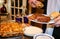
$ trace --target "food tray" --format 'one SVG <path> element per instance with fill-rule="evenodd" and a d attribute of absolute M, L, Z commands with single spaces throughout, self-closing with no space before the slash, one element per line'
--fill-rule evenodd
<path fill-rule="evenodd" d="M 37 23 L 46 24 L 50 24 L 54 23 L 54 20 L 52 19 L 48 22 L 41 22 L 36 20 L 38 19 L 30 20 L 29 18 L 29 20 Z M 34 15 L 32 14 L 31 14 L 26 17 L 28 17 Z M 49 16 L 45 14 L 44 14 L 42 15 Z"/>

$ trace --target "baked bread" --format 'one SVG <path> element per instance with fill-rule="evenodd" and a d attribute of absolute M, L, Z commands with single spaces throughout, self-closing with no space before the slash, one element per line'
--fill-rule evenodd
<path fill-rule="evenodd" d="M 24 32 L 23 31 L 22 29 L 23 29 L 20 23 L 20 26 L 18 23 L 14 22 L 2 22 L 0 28 L 0 36 L 3 37 L 7 37 L 20 35 L 20 34 Z"/>
<path fill-rule="evenodd" d="M 52 12 L 50 15 L 51 18 L 53 19 L 59 16 L 59 12 Z"/>

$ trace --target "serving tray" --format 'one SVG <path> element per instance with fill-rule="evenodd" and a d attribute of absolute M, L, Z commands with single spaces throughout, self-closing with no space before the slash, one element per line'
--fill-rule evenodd
<path fill-rule="evenodd" d="M 54 23 L 54 21 L 51 17 L 51 20 L 48 22 L 41 22 L 36 19 L 32 20 L 29 19 L 29 20 L 37 23 L 46 24 L 50 24 Z M 26 17 L 28 17 L 34 15 L 32 14 L 31 14 Z M 44 14 L 42 15 L 49 16 L 45 14 Z"/>

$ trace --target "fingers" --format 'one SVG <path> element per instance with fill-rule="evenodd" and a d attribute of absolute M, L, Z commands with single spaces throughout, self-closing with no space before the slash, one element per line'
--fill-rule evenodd
<path fill-rule="evenodd" d="M 55 19 L 53 20 L 56 22 L 60 20 L 60 16 L 59 16 Z"/>
<path fill-rule="evenodd" d="M 60 16 L 59 16 L 53 20 L 56 22 L 54 24 L 50 24 L 53 25 L 55 27 L 60 27 Z"/>
<path fill-rule="evenodd" d="M 57 27 L 60 27 L 60 24 L 56 24 L 53 26 Z"/>
<path fill-rule="evenodd" d="M 59 24 L 60 26 L 60 21 L 59 19 L 56 23 L 55 21 L 55 24 Z"/>
<path fill-rule="evenodd" d="M 60 27 L 60 19 L 58 18 L 57 17 L 58 21 L 55 22 L 55 26 L 58 27 Z"/>

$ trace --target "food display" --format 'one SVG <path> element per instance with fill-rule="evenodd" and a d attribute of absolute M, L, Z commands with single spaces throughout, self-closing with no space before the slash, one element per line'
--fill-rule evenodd
<path fill-rule="evenodd" d="M 23 30 L 21 29 L 23 29 L 21 24 L 19 24 L 15 22 L 2 22 L 0 28 L 0 36 L 3 37 L 16 36 L 21 34 L 22 32 L 23 34 Z"/>
<path fill-rule="evenodd" d="M 42 14 L 34 14 L 28 17 L 28 19 L 32 20 L 36 20 L 40 22 L 48 22 L 52 19 L 48 16 L 46 16 Z"/>
<path fill-rule="evenodd" d="M 41 17 L 37 17 L 37 20 L 41 22 L 49 22 L 50 21 L 50 17 L 46 16 L 39 16 Z"/>
<path fill-rule="evenodd" d="M 34 20 L 38 17 L 43 15 L 36 13 L 34 14 L 33 14 L 27 17 L 29 18 L 27 19 Z"/>
<path fill-rule="evenodd" d="M 43 35 L 40 36 L 40 35 L 36 36 L 36 38 L 33 37 L 38 34 L 43 34 L 44 30 L 45 30 L 44 27 L 42 28 L 42 26 L 45 26 L 43 25 L 44 23 L 49 23 L 51 19 L 51 16 L 52 18 L 56 18 L 59 14 L 58 12 L 54 12 L 48 16 L 42 13 L 44 13 L 44 8 L 45 8 L 44 2 L 39 2 L 43 0 L 37 0 L 37 2 L 35 0 L 36 4 L 35 5 L 36 7 L 34 9 L 33 8 L 31 8 L 31 6 L 28 4 L 27 5 L 29 5 L 29 6 L 25 6 L 27 1 L 24 0 L 24 1 L 18 0 L 16 1 L 16 0 L 11 0 L 10 2 L 11 2 L 11 5 L 10 5 L 11 7 L 10 8 L 11 8 L 11 10 L 8 10 L 8 8 L 7 8 L 7 11 L 6 10 L 5 8 L 9 6 L 6 6 L 6 4 L 8 4 L 9 1 L 5 0 L 6 3 L 3 4 L 3 6 L 0 11 L 1 13 L 3 13 L 2 16 L 0 17 L 1 18 L 1 20 L 0 20 L 1 22 L 0 22 L 0 39 L 30 39 L 31 38 L 31 39 L 50 39 L 50 36 L 45 35 L 43 36 Z M 3 18 L 5 18 L 6 15 L 4 13 L 9 13 L 7 14 L 7 18 L 8 18 L 7 20 L 4 19 Z M 46 29 L 49 28 L 50 26 L 46 27 Z M 36 12 L 33 14 L 33 12 Z M 22 2 L 22 4 L 20 2 Z M 36 8 L 36 10 L 34 10 Z M 14 2 L 12 3 L 12 2 Z M 24 4 L 25 3 L 25 5 Z M 7 11 L 9 11 L 7 12 Z M 31 22 L 31 21 L 33 21 Z M 34 3 L 33 3 L 34 4 Z M 6 7 L 5 7 L 6 6 Z M 33 10 L 32 10 L 33 9 Z M 29 14 L 29 15 L 28 15 Z M 32 14 L 32 15 L 31 14 Z M 28 16 L 27 15 L 28 15 Z M 3 20 L 2 19 L 3 19 Z M 42 23 L 43 23 L 43 24 Z M 47 26 L 47 25 L 46 25 Z"/>

